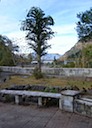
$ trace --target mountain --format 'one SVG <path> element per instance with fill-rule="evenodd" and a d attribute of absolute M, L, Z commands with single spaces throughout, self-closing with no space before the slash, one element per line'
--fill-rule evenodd
<path fill-rule="evenodd" d="M 53 61 L 54 59 L 58 59 L 62 56 L 60 54 L 56 53 L 47 53 L 46 55 L 42 57 L 42 60 L 45 61 Z M 33 58 L 37 58 L 36 57 L 35 53 L 32 53 Z"/>
<path fill-rule="evenodd" d="M 69 51 L 65 52 L 65 54 L 60 57 L 59 60 L 62 61 L 67 60 L 68 57 L 76 54 L 82 50 L 83 44 L 82 42 L 78 41 Z M 85 43 L 85 47 L 87 44 L 92 44 L 92 40 L 90 40 L 90 41 Z"/>
<path fill-rule="evenodd" d="M 42 60 L 51 60 L 58 59 L 62 56 L 60 54 L 54 53 L 50 53 L 46 54 L 46 55 L 42 57 Z"/>

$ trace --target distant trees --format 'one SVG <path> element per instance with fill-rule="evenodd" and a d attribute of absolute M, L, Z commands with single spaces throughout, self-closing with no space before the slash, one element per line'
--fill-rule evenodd
<path fill-rule="evenodd" d="M 82 59 L 81 57 L 82 63 L 82 67 L 85 67 L 85 57 L 83 49 L 85 49 L 85 46 L 84 46 L 87 41 L 88 44 L 88 41 L 92 40 L 92 8 L 89 8 L 91 9 L 84 12 L 77 14 L 77 18 L 79 18 L 79 21 L 77 23 L 77 27 L 76 28 L 78 35 L 79 41 L 83 42 L 82 43 Z"/>
<path fill-rule="evenodd" d="M 14 52 L 14 51 L 18 51 L 18 49 L 19 47 L 15 45 L 13 45 L 12 41 L 8 38 L 5 36 L 0 35 L 0 65 L 15 65 Z"/>
<path fill-rule="evenodd" d="M 52 46 L 48 44 L 47 41 L 47 40 L 51 39 L 54 34 L 54 33 L 50 27 L 50 26 L 54 25 L 54 21 L 52 17 L 50 16 L 45 16 L 45 14 L 40 8 L 36 7 L 32 7 L 29 11 L 27 15 L 25 20 L 23 22 L 22 20 L 22 24 L 21 28 L 23 31 L 27 31 L 26 39 L 30 41 L 29 42 L 28 44 L 30 45 L 30 48 L 32 48 L 36 54 L 37 55 L 38 67 L 40 74 L 41 72 L 41 57 L 45 55 L 47 53 L 46 50 Z"/>
<path fill-rule="evenodd" d="M 31 54 L 25 55 L 27 54 L 16 54 L 15 58 L 16 64 L 22 66 L 22 67 L 25 66 L 30 65 L 32 60 L 32 55 Z"/>

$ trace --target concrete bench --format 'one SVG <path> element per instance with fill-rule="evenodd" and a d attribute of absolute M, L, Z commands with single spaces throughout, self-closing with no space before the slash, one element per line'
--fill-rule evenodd
<path fill-rule="evenodd" d="M 43 97 L 48 98 L 54 98 L 59 99 L 59 108 L 62 109 L 61 100 L 62 102 L 61 95 L 60 93 L 53 93 L 45 92 L 31 91 L 22 91 L 8 90 L 0 90 L 0 94 L 4 94 L 8 95 L 6 94 L 10 95 L 14 95 L 15 97 L 15 103 L 18 104 L 19 104 L 22 97 L 23 96 L 29 96 L 38 97 L 38 105 L 41 106 L 42 106 L 42 99 Z"/>

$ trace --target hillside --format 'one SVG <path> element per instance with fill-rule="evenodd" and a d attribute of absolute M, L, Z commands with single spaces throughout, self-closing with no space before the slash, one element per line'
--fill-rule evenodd
<path fill-rule="evenodd" d="M 82 41 L 81 43 L 80 41 L 76 43 L 72 48 L 59 58 L 59 60 L 64 61 L 65 59 L 66 61 L 68 57 L 73 55 L 77 53 L 82 50 Z M 92 40 L 90 41 L 85 43 L 85 45 L 90 44 L 92 44 Z"/>

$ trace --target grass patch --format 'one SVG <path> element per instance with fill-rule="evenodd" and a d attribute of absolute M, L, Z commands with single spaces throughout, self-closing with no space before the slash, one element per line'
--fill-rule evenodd
<path fill-rule="evenodd" d="M 92 88 L 92 81 L 81 80 L 70 78 L 49 78 L 35 79 L 35 77 L 31 76 L 24 77 L 22 76 L 11 76 L 11 78 L 4 83 L 0 85 L 0 88 L 4 88 L 9 87 L 12 85 L 29 85 L 27 84 L 34 85 L 38 85 L 53 86 L 59 86 L 63 88 L 64 87 L 72 87 L 76 86 L 80 89 L 85 88 L 85 89 Z"/>

